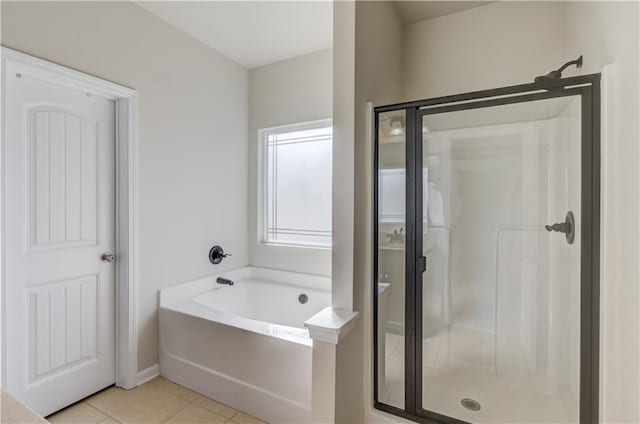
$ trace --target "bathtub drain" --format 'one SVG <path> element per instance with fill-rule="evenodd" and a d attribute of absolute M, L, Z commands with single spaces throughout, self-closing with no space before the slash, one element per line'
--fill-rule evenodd
<path fill-rule="evenodd" d="M 304 304 L 308 302 L 308 296 L 305 294 L 300 294 L 298 298 L 299 302 L 299 303 Z"/>
<path fill-rule="evenodd" d="M 478 411 L 482 408 L 481 407 L 480 403 L 475 400 L 468 398 L 462 398 L 461 401 L 462 406 L 469 410 L 474 411 Z"/>

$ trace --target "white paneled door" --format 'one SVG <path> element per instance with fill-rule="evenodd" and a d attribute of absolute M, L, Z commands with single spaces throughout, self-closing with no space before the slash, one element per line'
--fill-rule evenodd
<path fill-rule="evenodd" d="M 14 73 L 6 76 L 5 212 L 5 285 L 6 389 L 40 414 L 47 415 L 115 382 L 115 258 L 108 255 L 115 253 L 115 105 L 113 101 L 36 79 L 30 76 Z"/>

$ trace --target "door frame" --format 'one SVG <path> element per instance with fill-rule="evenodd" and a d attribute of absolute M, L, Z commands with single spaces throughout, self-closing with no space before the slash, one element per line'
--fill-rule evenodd
<path fill-rule="evenodd" d="M 417 375 L 422 373 L 422 343 L 418 342 L 422 332 L 422 274 L 427 260 L 422 256 L 422 219 L 415 219 L 422 216 L 422 174 L 419 170 L 422 165 L 422 131 L 418 130 L 425 115 L 474 109 L 568 96 L 579 96 L 581 105 L 581 208 L 580 309 L 580 394 L 579 419 L 581 423 L 599 422 L 599 410 L 600 255 L 601 149 L 601 98 L 600 85 L 601 75 L 599 73 L 548 81 L 531 83 L 382 106 L 374 107 L 373 232 L 373 359 L 373 388 L 374 408 L 421 423 L 462 423 L 463 421 L 422 408 L 422 379 Z M 378 306 L 377 302 L 378 262 L 378 124 L 380 112 L 405 111 L 406 181 L 405 327 L 405 394 L 404 409 L 381 402 L 378 396 Z"/>
<path fill-rule="evenodd" d="M 139 171 L 138 154 L 139 149 L 137 108 L 138 96 L 136 90 L 77 71 L 0 45 L 1 86 L 0 91 L 0 126 L 3 130 L 0 135 L 0 337 L 0 384 L 6 388 L 6 352 L 7 344 L 5 327 L 8 321 L 5 312 L 6 259 L 5 254 L 5 186 L 6 182 L 5 167 L 6 126 L 4 126 L 6 101 L 6 79 L 8 66 L 22 74 L 51 83 L 113 100 L 116 106 L 115 115 L 116 217 L 116 254 L 118 259 L 115 264 L 116 309 L 115 314 L 115 384 L 126 389 L 137 386 L 137 360 L 138 340 L 137 307 L 139 268 L 138 255 L 139 237 L 138 232 L 139 210 L 138 175 Z"/>

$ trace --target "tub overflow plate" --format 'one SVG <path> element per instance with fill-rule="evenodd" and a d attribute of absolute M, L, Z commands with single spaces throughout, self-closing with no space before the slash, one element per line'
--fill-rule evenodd
<path fill-rule="evenodd" d="M 479 402 L 473 399 L 467 398 L 462 398 L 461 401 L 462 406 L 467 409 L 473 411 L 478 411 L 482 408 Z"/>

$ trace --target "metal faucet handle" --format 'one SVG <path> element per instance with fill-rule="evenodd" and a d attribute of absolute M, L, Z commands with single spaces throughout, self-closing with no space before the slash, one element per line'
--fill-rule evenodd
<path fill-rule="evenodd" d="M 392 233 L 387 233 L 385 237 L 389 237 L 389 241 L 391 242 L 396 241 L 404 241 L 405 237 L 404 230 L 405 229 L 401 227 L 399 231 L 395 228 Z"/>
<path fill-rule="evenodd" d="M 233 256 L 231 254 L 225 253 L 222 247 L 218 245 L 216 245 L 211 248 L 209 252 L 209 261 L 213 264 L 215 265 L 221 263 L 223 259 L 229 256 Z"/>

